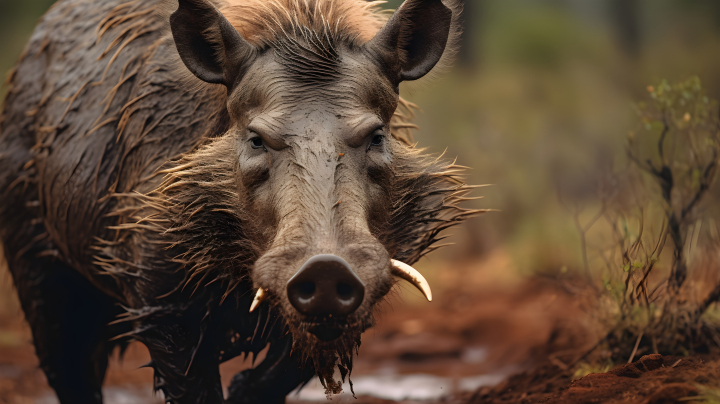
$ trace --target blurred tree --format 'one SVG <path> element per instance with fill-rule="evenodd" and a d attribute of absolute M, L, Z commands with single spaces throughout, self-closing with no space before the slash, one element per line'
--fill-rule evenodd
<path fill-rule="evenodd" d="M 638 0 L 610 0 L 609 5 L 612 19 L 618 38 L 623 49 L 631 58 L 635 59 L 639 57 L 641 45 L 641 33 L 639 20 L 640 16 L 639 4 Z"/>
<path fill-rule="evenodd" d="M 720 1 L 716 0 L 696 0 L 692 1 L 682 0 L 674 0 L 675 6 L 682 11 L 693 10 L 712 17 L 715 23 L 716 28 L 720 30 Z"/>
<path fill-rule="evenodd" d="M 17 60 L 39 18 L 56 0 L 0 0 L 0 37 L 3 38 L 0 42 L 0 102 L 4 97 L 5 89 L 3 85 L 8 70 L 12 68 Z"/>
<path fill-rule="evenodd" d="M 463 37 L 461 47 L 459 51 L 458 58 L 459 63 L 466 67 L 475 67 L 479 62 L 479 42 L 477 37 L 484 13 L 485 0 L 472 0 L 465 2 L 464 6 L 463 21 Z"/>
<path fill-rule="evenodd" d="M 403 0 L 387 0 L 386 4 L 383 6 L 386 8 L 393 9 L 393 10 L 400 6 L 401 3 L 402 5 Z M 367 1 L 371 1 L 373 0 L 369 0 Z"/>
<path fill-rule="evenodd" d="M 688 229 L 701 218 L 698 207 L 712 188 L 720 167 L 720 121 L 717 101 L 711 100 L 703 89 L 699 78 L 693 78 L 673 86 L 664 81 L 656 87 L 647 87 L 653 102 L 638 104 L 637 108 L 642 124 L 642 130 L 630 132 L 628 155 L 633 162 L 650 176 L 660 189 L 665 206 L 667 233 L 674 244 L 673 261 L 668 287 L 671 292 L 677 292 L 684 284 L 688 271 Z M 720 284 L 717 291 L 711 302 L 720 299 Z"/>

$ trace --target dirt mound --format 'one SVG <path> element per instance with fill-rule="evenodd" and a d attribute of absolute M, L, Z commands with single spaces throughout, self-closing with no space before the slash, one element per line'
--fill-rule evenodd
<path fill-rule="evenodd" d="M 633 363 L 620 366 L 606 373 L 591 374 L 573 382 L 568 373 L 554 366 L 547 366 L 512 377 L 504 383 L 494 388 L 484 388 L 475 393 L 468 401 L 472 404 L 491 404 L 508 403 L 529 404 L 542 403 L 565 404 L 588 404 L 595 403 L 618 404 L 648 404 L 683 403 L 682 399 L 699 395 L 699 385 L 715 389 L 720 387 L 720 359 L 707 360 L 687 357 L 683 358 L 657 355 L 648 355 Z"/>

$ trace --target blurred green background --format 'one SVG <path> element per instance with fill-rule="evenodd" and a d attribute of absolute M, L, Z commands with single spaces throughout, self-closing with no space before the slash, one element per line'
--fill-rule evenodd
<path fill-rule="evenodd" d="M 417 119 L 421 129 L 415 136 L 420 146 L 458 159 L 458 163 L 470 167 L 468 182 L 495 185 L 475 192 L 486 197 L 472 206 L 499 210 L 454 230 L 456 244 L 433 255 L 420 266 L 431 271 L 432 263 L 474 260 L 488 262 L 496 253 L 508 258 L 501 270 L 550 273 L 579 266 L 580 252 L 571 207 L 596 204 L 596 183 L 623 152 L 624 142 L 636 119 L 631 104 L 646 95 L 646 86 L 664 79 L 674 82 L 697 74 L 713 98 L 720 97 L 720 0 L 466 0 L 465 42 L 456 65 L 439 80 L 409 85 L 403 95 L 423 108 Z M 54 2 L 50 0 L 0 0 L 0 71 L 6 72 L 14 65 L 39 16 Z M 391 0 L 386 7 L 395 8 L 401 0 Z"/>

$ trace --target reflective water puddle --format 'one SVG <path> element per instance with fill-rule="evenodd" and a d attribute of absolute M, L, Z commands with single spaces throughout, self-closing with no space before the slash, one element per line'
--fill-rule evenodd
<path fill-rule="evenodd" d="M 458 378 L 444 377 L 426 374 L 397 374 L 393 368 L 387 368 L 370 375 L 360 375 L 352 377 L 353 386 L 356 396 L 370 396 L 382 399 L 398 401 L 423 401 L 436 400 L 457 393 L 474 391 L 481 387 L 497 385 L 518 369 L 506 369 L 497 373 Z M 105 404 L 163 404 L 161 393 L 153 394 L 151 386 L 135 387 L 118 387 L 114 386 L 103 389 Z M 346 403 L 354 402 L 348 382 L 343 387 L 344 392 L 328 400 L 317 377 L 301 390 L 291 393 L 288 397 L 288 403 L 302 404 L 311 402 L 324 403 Z M 467 348 L 460 358 L 464 363 L 477 364 L 483 362 L 488 354 L 486 347 Z M 59 404 L 54 395 L 49 394 L 39 399 L 35 400 L 35 404 Z"/>
<path fill-rule="evenodd" d="M 484 375 L 455 379 L 422 374 L 406 375 L 395 375 L 388 372 L 375 375 L 353 377 L 354 390 L 357 396 L 371 396 L 383 399 L 399 401 L 417 401 L 436 400 L 453 393 L 473 391 L 480 387 L 496 385 L 505 379 L 506 375 L 502 374 L 492 375 Z M 104 389 L 104 403 L 109 404 L 159 404 L 163 403 L 162 397 L 159 393 L 153 396 L 151 385 L 139 388 L 108 387 Z M 292 393 L 288 398 L 289 403 L 305 403 L 309 402 L 328 403 L 342 403 L 355 401 L 350 393 L 349 384 L 345 384 L 343 393 L 327 401 L 324 390 L 318 380 L 314 380 L 298 393 Z M 35 404 L 59 404 L 54 395 L 48 395 L 35 400 Z"/>
<path fill-rule="evenodd" d="M 382 399 L 398 401 L 417 401 L 436 400 L 451 394 L 474 391 L 481 387 L 488 386 L 493 386 L 503 381 L 508 376 L 504 374 L 482 375 L 456 379 L 423 374 L 403 375 L 398 375 L 388 372 L 382 374 L 352 377 L 354 391 L 357 396 L 371 396 Z M 318 379 L 314 379 L 311 383 L 298 393 L 294 393 L 289 396 L 289 402 L 328 402 L 324 393 L 324 390 Z M 347 382 L 343 387 L 344 392 L 340 395 L 333 398 L 330 402 L 350 402 L 354 401 L 350 391 L 350 387 Z"/>
<path fill-rule="evenodd" d="M 163 404 L 162 393 L 153 394 L 152 386 L 148 385 L 141 388 L 108 387 L 103 389 L 103 400 L 105 404 Z M 39 399 L 35 399 L 35 404 L 60 404 L 54 394 L 52 395 L 47 395 Z"/>

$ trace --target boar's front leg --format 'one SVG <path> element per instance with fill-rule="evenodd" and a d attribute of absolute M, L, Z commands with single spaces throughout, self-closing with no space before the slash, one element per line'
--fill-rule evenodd
<path fill-rule="evenodd" d="M 206 306 L 196 304 L 180 305 L 176 303 L 165 307 L 143 308 L 138 315 L 145 317 L 136 323 L 135 338 L 147 346 L 152 359 L 150 366 L 154 369 L 155 389 L 164 392 L 166 402 L 173 404 L 218 404 L 223 402 L 223 397 L 220 379 L 218 355 L 216 351 L 216 331 L 209 323 L 210 313 Z"/>
<path fill-rule="evenodd" d="M 251 404 L 255 403 L 274 404 L 283 404 L 287 395 L 299 386 L 305 384 L 315 375 L 315 371 L 310 364 L 302 364 L 290 355 L 292 343 L 292 339 L 289 334 L 279 339 L 271 342 L 266 358 L 255 368 L 241 372 L 234 376 L 229 387 L 229 397 L 225 404 Z"/>
<path fill-rule="evenodd" d="M 107 340 L 118 331 L 106 325 L 118 314 L 118 309 L 108 297 L 96 289 L 84 278 L 70 267 L 50 259 L 28 259 L 24 257 L 8 261 L 23 308 L 32 330 L 36 352 L 50 385 L 55 391 L 61 403 L 75 403 L 102 404 L 101 387 L 113 344 Z M 38 253 L 34 248 L 25 256 L 33 256 Z"/>

